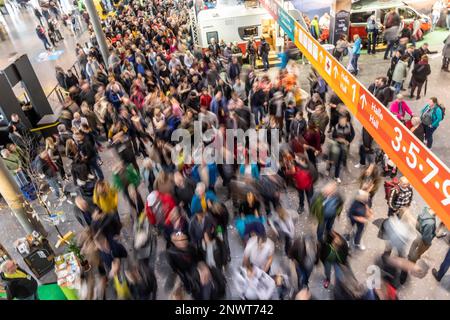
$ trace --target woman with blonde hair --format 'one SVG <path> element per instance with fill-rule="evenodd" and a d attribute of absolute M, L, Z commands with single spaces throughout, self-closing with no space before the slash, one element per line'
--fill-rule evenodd
<path fill-rule="evenodd" d="M 101 180 L 96 183 L 94 190 L 93 197 L 93 203 L 99 207 L 103 213 L 108 214 L 116 214 L 118 209 L 118 194 L 117 190 L 110 186 L 108 182 L 104 180 Z"/>
<path fill-rule="evenodd" d="M 424 142 L 425 138 L 425 134 L 424 130 L 420 117 L 419 117 L 416 116 L 411 119 L 411 127 L 410 129 L 413 134 L 421 141 Z"/>
<path fill-rule="evenodd" d="M 70 159 L 73 160 L 78 153 L 78 149 L 77 145 L 74 140 L 70 138 L 70 139 L 67 140 L 65 146 L 65 156 Z"/>

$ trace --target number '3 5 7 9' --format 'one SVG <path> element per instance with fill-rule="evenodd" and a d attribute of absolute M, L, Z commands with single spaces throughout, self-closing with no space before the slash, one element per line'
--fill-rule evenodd
<path fill-rule="evenodd" d="M 419 165 L 419 171 L 424 171 L 424 166 L 418 163 L 418 159 L 417 157 L 420 152 L 420 148 L 413 142 L 410 143 L 409 148 L 403 147 L 401 143 L 403 138 L 401 129 L 395 126 L 394 130 L 397 135 L 392 142 L 392 146 L 395 151 L 398 152 L 402 149 L 406 154 L 406 163 L 411 169 L 415 169 Z M 437 176 L 439 172 L 439 168 L 433 161 L 426 157 L 426 162 L 431 169 L 431 170 L 422 180 L 423 183 L 429 183 L 433 178 Z M 446 198 L 440 202 L 445 206 L 450 204 L 450 195 L 449 190 L 450 184 L 450 180 L 446 179 L 442 186 L 442 191 Z M 437 181 L 436 181 L 434 186 L 438 189 L 441 187 Z"/>

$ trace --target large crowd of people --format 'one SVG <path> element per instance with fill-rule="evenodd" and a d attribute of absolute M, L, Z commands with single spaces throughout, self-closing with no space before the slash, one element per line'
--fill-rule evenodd
<path fill-rule="evenodd" d="M 244 299 L 312 299 L 308 279 L 319 263 L 324 265 L 323 287 L 331 286 L 334 299 L 398 299 L 397 292 L 410 276 L 422 278 L 425 272 L 423 265 L 418 262 L 435 237 L 444 235 L 431 208 L 425 207 L 418 217 L 409 209 L 415 194 L 407 178 L 398 173 L 394 163 L 376 145 L 369 133 L 363 128 L 357 167 L 361 169 L 356 196 L 350 199 L 350 206 L 344 208 L 345 198 L 353 197 L 340 191 L 343 169 L 348 167 L 350 149 L 356 135 L 351 113 L 315 70 L 309 74 L 309 98 L 299 87 L 295 64 L 271 74 L 254 69 L 256 61 L 266 49 L 250 40 L 245 54 L 235 45 L 212 40 L 207 49 L 193 45 L 188 18 L 189 4 L 183 1 L 162 0 L 131 1 L 114 5 L 116 12 L 102 22 L 109 45 L 109 58 L 104 61 L 94 36 L 89 48 L 79 45 L 75 48 L 80 71 L 79 75 L 56 68 L 58 82 L 68 93 L 59 118 L 58 134 L 43 141 L 31 135 L 16 115 L 10 121 L 10 144 L 0 154 L 20 187 L 30 183 L 29 166 L 40 172 L 54 192 L 50 196 L 65 202 L 68 184 L 76 189 L 74 213 L 82 228 L 76 240 L 91 268 L 82 274 L 80 299 L 155 299 L 162 288 L 155 272 L 157 259 L 166 259 L 176 280 L 170 297 L 177 299 L 189 298 L 204 300 L 234 297 Z M 387 54 L 393 48 L 392 60 L 388 74 L 376 79 L 369 89 L 399 120 L 409 124 L 415 135 L 431 148 L 434 134 L 445 114 L 445 108 L 432 96 L 419 115 L 413 113 L 401 93 L 408 71 L 413 70 L 409 94 L 420 96 L 430 70 L 427 44 L 418 48 L 398 42 L 388 46 Z M 373 216 L 373 197 L 383 188 L 387 201 L 379 236 L 387 247 L 375 263 L 383 270 L 378 287 L 368 287 L 352 273 L 350 252 L 364 249 L 364 230 Z M 227 130 L 236 133 L 239 129 L 261 131 L 278 137 L 280 160 L 274 167 L 269 158 L 252 162 L 252 147 L 248 140 L 233 149 L 219 139 Z M 232 158 L 231 163 L 202 158 L 196 163 L 182 150 L 180 142 L 172 139 L 177 129 L 184 129 L 201 152 L 211 146 Z M 231 229 L 240 236 L 243 255 L 242 264 L 235 270 L 228 270 L 233 254 L 230 249 L 229 234 Z M 294 216 L 306 214 L 318 221 L 315 234 L 296 230 Z M 9 263 L 2 265 L 2 279 L 27 274 Z M 339 234 L 333 224 L 344 212 L 348 221 L 348 233 Z M 439 282 L 450 266 L 448 252 L 440 268 L 431 272 Z M 291 189 L 298 194 L 298 205 L 288 207 L 281 199 Z M 334 54 L 340 59 L 348 53 L 347 39 L 342 36 Z M 356 73 L 361 41 L 354 38 L 352 63 Z M 281 256 L 291 262 L 293 272 L 289 274 L 275 262 Z M 258 150 L 273 150 L 274 139 L 258 140 Z M 105 168 L 103 162 L 108 149 L 114 153 L 112 167 Z M 312 28 L 320 36 L 323 24 L 316 20 Z M 122 200 L 129 216 L 119 215 L 119 204 Z M 125 242 L 124 227 L 130 225 L 131 235 Z M 406 246 L 412 233 L 417 237 L 410 246 Z M 232 206 L 224 205 L 231 198 Z M 224 275 L 230 272 L 231 282 Z M 199 129 L 201 139 L 195 139 Z"/>

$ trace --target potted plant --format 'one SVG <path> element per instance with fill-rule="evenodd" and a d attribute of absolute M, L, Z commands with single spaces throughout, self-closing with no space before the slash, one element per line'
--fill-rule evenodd
<path fill-rule="evenodd" d="M 89 271 L 91 267 L 89 263 L 81 253 L 81 249 L 76 243 L 73 239 L 68 245 L 67 250 L 69 251 L 67 252 L 72 252 L 79 260 L 84 272 L 85 272 Z"/>

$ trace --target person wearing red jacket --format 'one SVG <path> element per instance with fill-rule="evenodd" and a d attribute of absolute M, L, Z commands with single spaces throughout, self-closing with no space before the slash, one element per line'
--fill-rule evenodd
<path fill-rule="evenodd" d="M 317 157 L 321 152 L 321 144 L 322 146 L 321 139 L 321 134 L 319 128 L 312 122 L 310 122 L 307 129 L 304 134 L 303 136 L 306 143 L 305 142 L 304 149 L 305 147 L 310 162 L 317 168 Z"/>
<path fill-rule="evenodd" d="M 298 214 L 302 214 L 304 211 L 304 201 L 306 196 L 309 205 L 313 192 L 313 177 L 310 170 L 307 158 L 304 156 L 297 156 L 295 162 L 292 166 L 288 173 L 288 175 L 292 176 L 295 186 L 298 192 L 299 202 Z"/>
<path fill-rule="evenodd" d="M 200 106 L 205 106 L 209 111 L 210 107 L 212 99 L 211 95 L 208 93 L 208 89 L 205 87 L 204 87 L 200 96 Z"/>
<path fill-rule="evenodd" d="M 147 216 L 149 220 L 150 224 L 163 227 L 170 224 L 170 219 L 169 215 L 172 210 L 176 205 L 175 201 L 171 195 L 166 193 L 162 193 L 158 191 L 154 190 L 149 195 L 146 202 L 145 209 Z"/>

